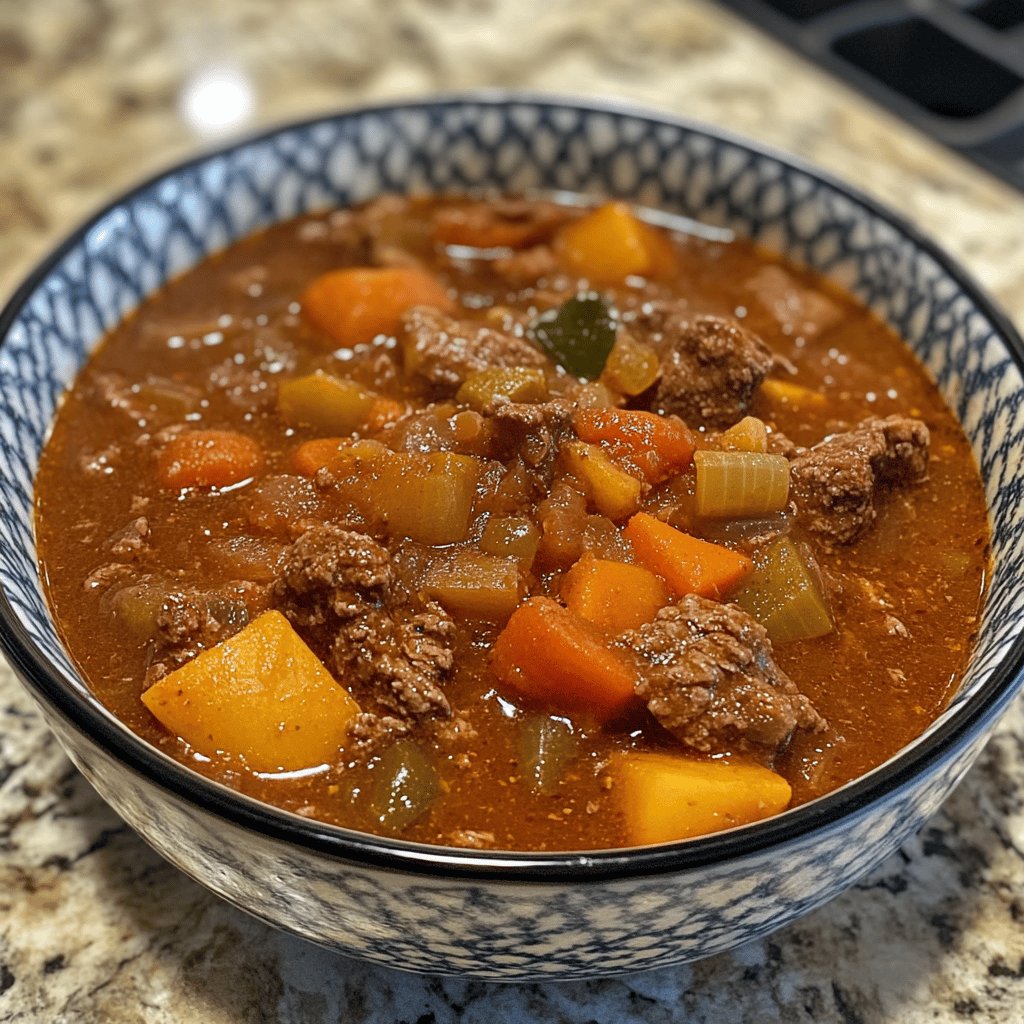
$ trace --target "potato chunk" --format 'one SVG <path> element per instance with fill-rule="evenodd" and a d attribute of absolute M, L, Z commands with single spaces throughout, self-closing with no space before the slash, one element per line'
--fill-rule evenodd
<path fill-rule="evenodd" d="M 349 723 L 360 710 L 358 704 L 328 672 L 282 614 L 268 610 L 239 632 L 153 684 L 141 697 L 145 705 L 163 726 L 206 756 L 223 753 L 243 760 L 250 769 L 265 772 L 309 768 L 330 760 L 344 744 Z"/>
<path fill-rule="evenodd" d="M 667 754 L 631 752 L 617 755 L 609 768 L 625 819 L 630 843 L 637 845 L 656 844 L 704 835 L 757 821 L 785 810 L 791 798 L 791 789 L 785 779 L 760 765 L 740 762 L 702 761 Z"/>

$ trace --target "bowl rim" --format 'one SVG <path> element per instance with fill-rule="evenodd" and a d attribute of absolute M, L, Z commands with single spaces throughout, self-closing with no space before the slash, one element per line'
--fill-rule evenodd
<path fill-rule="evenodd" d="M 880 766 L 822 797 L 760 822 L 698 838 L 660 845 L 580 852 L 535 853 L 477 850 L 423 844 L 378 836 L 320 822 L 256 800 L 196 772 L 157 749 L 67 684 L 54 664 L 33 641 L 10 604 L 6 591 L 0 588 L 0 648 L 32 696 L 119 763 L 173 796 L 241 827 L 344 863 L 447 879 L 564 884 L 640 878 L 722 864 L 765 851 L 853 817 L 916 779 L 973 735 L 1024 681 L 1024 632 L 1016 636 L 984 684 L 929 735 L 912 742 Z M 996 329 L 1012 360 L 1024 376 L 1024 341 L 1009 319 L 957 260 L 888 206 L 799 157 L 710 124 L 626 101 L 528 91 L 481 89 L 356 105 L 274 125 L 211 148 L 171 165 L 124 190 L 63 237 L 31 270 L 0 312 L 0 347 L 24 305 L 62 260 L 96 224 L 129 201 L 163 181 L 198 168 L 206 162 L 269 140 L 280 134 L 349 118 L 471 106 L 501 108 L 520 106 L 612 115 L 667 125 L 737 147 L 753 155 L 773 160 L 848 198 L 891 225 L 937 264 Z"/>

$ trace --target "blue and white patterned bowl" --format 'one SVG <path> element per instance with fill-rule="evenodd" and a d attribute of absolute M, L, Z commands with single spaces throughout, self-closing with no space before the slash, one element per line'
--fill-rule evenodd
<path fill-rule="evenodd" d="M 836 895 L 892 852 L 932 814 L 969 767 L 1021 682 L 1024 530 L 1020 444 L 1024 424 L 1021 339 L 956 264 L 896 216 L 813 169 L 706 128 L 635 110 L 532 98 L 470 96 L 357 111 L 281 129 L 170 171 L 121 198 L 75 233 L 30 277 L 0 317 L 0 643 L 76 765 L 116 811 L 165 857 L 218 894 L 260 918 L 345 953 L 406 969 L 504 979 L 606 975 L 705 957 L 774 930 Z M 188 771 L 134 736 L 91 695 L 63 651 L 38 581 L 31 521 L 33 475 L 57 401 L 104 332 L 171 276 L 262 225 L 318 207 L 359 202 L 385 191 L 457 191 L 483 185 L 514 193 L 537 188 L 623 197 L 755 238 L 828 275 L 861 298 L 903 335 L 935 376 L 970 438 L 983 473 L 994 530 L 994 569 L 978 647 L 960 693 L 927 733 L 884 766 L 825 798 L 766 822 L 697 840 L 651 848 L 583 854 L 510 854 L 427 847 L 348 832 L 265 806 Z"/>

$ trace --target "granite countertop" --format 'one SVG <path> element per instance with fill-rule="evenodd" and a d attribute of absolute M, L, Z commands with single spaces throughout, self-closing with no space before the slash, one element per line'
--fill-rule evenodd
<path fill-rule="evenodd" d="M 356 1022 L 542 1021 L 831 1022 L 846 1024 L 1024 1021 L 1024 704 L 1018 703 L 959 790 L 919 836 L 848 894 L 769 939 L 692 966 L 593 983 L 502 986 L 412 976 L 339 958 L 265 927 L 216 899 L 152 853 L 97 797 L 64 757 L 5 665 L 0 660 L 0 1022 Z M 738 130 L 812 159 L 902 210 L 965 262 L 1019 323 L 1024 325 L 1024 198 L 914 133 L 713 6 L 681 0 L 295 0 L 286 6 L 265 0 L 191 0 L 145 5 L 126 0 L 11 1 L 0 6 L 0 288 L 5 296 L 49 245 L 114 192 L 221 136 L 361 101 L 482 85 L 625 97 Z"/>

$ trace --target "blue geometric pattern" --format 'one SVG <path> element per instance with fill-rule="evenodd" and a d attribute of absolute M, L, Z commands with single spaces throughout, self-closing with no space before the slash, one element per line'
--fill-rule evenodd
<path fill-rule="evenodd" d="M 151 844 L 191 875 L 248 911 L 339 950 L 409 969 L 496 978 L 579 977 L 661 966 L 714 953 L 771 931 L 838 893 L 890 853 L 932 813 L 967 769 L 1019 683 L 1016 673 L 994 689 L 1018 649 L 1024 612 L 1021 448 L 1024 384 L 1008 330 L 953 270 L 909 229 L 861 198 L 781 158 L 699 128 L 632 111 L 593 109 L 557 102 L 471 98 L 346 114 L 284 129 L 169 173 L 134 192 L 92 222 L 16 298 L 0 321 L 0 586 L 13 622 L 0 637 L 16 656 L 21 633 L 22 673 L 73 759 L 101 793 Z M 56 667 L 73 699 L 125 751 L 135 742 L 89 694 L 61 647 L 38 583 L 31 526 L 32 480 L 57 400 L 104 333 L 165 280 L 261 226 L 314 209 L 363 201 L 384 192 L 455 192 L 481 188 L 513 192 L 543 190 L 617 196 L 758 240 L 825 274 L 853 292 L 899 332 L 924 361 L 963 424 L 983 471 L 994 530 L 994 569 L 979 645 L 961 692 L 915 748 L 936 747 L 926 770 L 906 778 L 893 766 L 891 784 L 837 820 L 716 861 L 667 873 L 541 884 L 396 871 L 242 828 L 133 770 L 45 702 L 46 659 Z M 599 878 L 601 857 L 563 856 L 585 878 Z M 147 756 L 180 793 L 182 771 L 150 751 Z M 516 858 L 480 855 L 478 861 L 502 861 L 505 878 L 516 876 Z M 267 810 L 279 827 L 289 816 Z M 950 742 L 938 740 L 966 723 Z"/>

